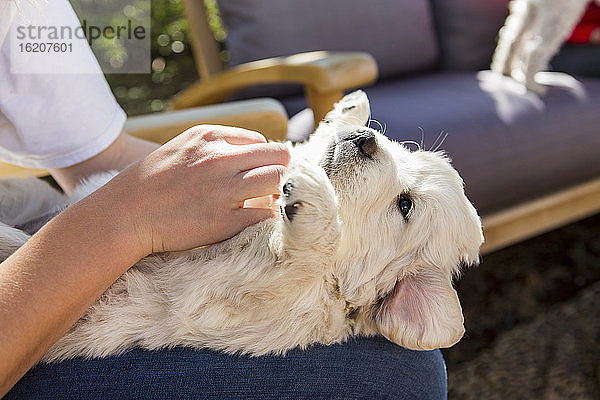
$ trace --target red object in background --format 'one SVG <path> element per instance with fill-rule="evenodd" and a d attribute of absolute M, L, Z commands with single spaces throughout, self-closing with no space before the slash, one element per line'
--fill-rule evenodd
<path fill-rule="evenodd" d="M 600 6 L 593 3 L 589 5 L 589 7 L 581 20 L 575 28 L 567 42 L 573 44 L 579 44 L 600 43 Z"/>

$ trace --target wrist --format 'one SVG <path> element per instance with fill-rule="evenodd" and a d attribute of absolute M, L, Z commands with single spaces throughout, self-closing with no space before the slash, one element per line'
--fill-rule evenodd
<path fill-rule="evenodd" d="M 122 261 L 128 268 L 144 257 L 151 253 L 151 245 L 149 241 L 145 221 L 142 214 L 144 207 L 137 203 L 137 199 L 129 194 L 131 186 L 121 181 L 119 174 L 104 186 L 83 199 L 67 210 L 73 213 L 72 217 L 74 221 L 78 221 L 86 225 L 87 231 L 97 236 L 97 240 L 104 242 L 105 247 L 112 253 L 110 257 L 119 258 L 114 261 Z"/>
<path fill-rule="evenodd" d="M 123 131 L 108 147 L 96 155 L 86 160 L 68 167 L 53 169 L 49 170 L 52 175 L 61 186 L 65 192 L 71 193 L 77 184 L 84 178 L 99 172 L 110 170 L 121 170 L 125 168 L 129 165 L 145 157 L 161 145 L 131 136 Z"/>

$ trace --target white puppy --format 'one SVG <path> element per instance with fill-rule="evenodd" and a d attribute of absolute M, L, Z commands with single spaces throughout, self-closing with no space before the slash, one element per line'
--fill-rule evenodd
<path fill-rule="evenodd" d="M 356 92 L 343 98 L 327 116 L 309 141 L 291 148 L 292 160 L 286 176 L 282 179 L 282 215 L 250 227 L 231 239 L 213 246 L 175 253 L 151 255 L 140 261 L 113 284 L 74 326 L 43 357 L 44 363 L 78 356 L 101 357 L 122 352 L 136 345 L 149 349 L 178 346 L 206 347 L 232 353 L 281 354 L 292 348 L 318 343 L 327 344 L 344 341 L 350 336 L 381 334 L 400 345 L 413 349 L 432 349 L 454 345 L 464 334 L 462 311 L 452 281 L 462 263 L 476 263 L 483 238 L 480 220 L 474 208 L 464 194 L 462 180 L 443 154 L 424 151 L 412 151 L 364 126 L 369 116 L 369 105 L 365 93 Z M 4 226 L 0 230 L 0 256 L 5 257 L 26 240 L 27 235 L 16 229 Z M 0 201 L 9 205 L 17 184 L 13 179 L 11 192 L 0 189 Z M 38 186 L 31 197 L 44 198 L 47 187 Z M 24 215 L 7 207 L 0 214 Z"/>
<path fill-rule="evenodd" d="M 547 89 L 535 81 L 535 74 L 548 68 L 549 62 L 572 32 L 574 27 L 581 18 L 591 0 L 511 0 L 510 5 L 510 14 L 499 34 L 498 44 L 494 54 L 491 66 L 491 70 L 513 78 L 523 84 L 528 89 L 538 93 L 544 93 Z M 595 1 L 600 5 L 600 0 Z"/>

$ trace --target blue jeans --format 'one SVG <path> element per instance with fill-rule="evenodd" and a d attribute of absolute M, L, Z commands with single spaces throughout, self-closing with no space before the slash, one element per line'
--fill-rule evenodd
<path fill-rule="evenodd" d="M 229 355 L 209 350 L 195 350 L 187 348 L 153 351 L 134 349 L 122 355 L 99 359 L 75 359 L 53 364 L 38 365 L 26 374 L 7 395 L 6 399 L 202 399 L 216 398 L 221 400 L 233 398 L 260 399 L 445 399 L 447 388 L 445 364 L 439 350 L 426 352 L 406 350 L 380 337 L 353 339 L 345 343 L 328 346 L 314 346 L 306 350 L 293 349 L 285 357 L 272 356 L 254 357 Z"/>

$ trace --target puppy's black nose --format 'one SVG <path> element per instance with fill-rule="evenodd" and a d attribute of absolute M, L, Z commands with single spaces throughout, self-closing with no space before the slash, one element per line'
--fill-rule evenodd
<path fill-rule="evenodd" d="M 361 129 L 356 131 L 347 133 L 340 135 L 342 140 L 351 141 L 355 144 L 361 153 L 362 154 L 368 157 L 370 157 L 376 152 L 377 148 L 377 143 L 374 132 L 365 129 Z"/>
<path fill-rule="evenodd" d="M 359 148 L 362 154 L 370 157 L 375 152 L 377 148 L 377 144 L 374 136 L 364 138 L 363 136 L 356 141 L 355 142 Z"/>

